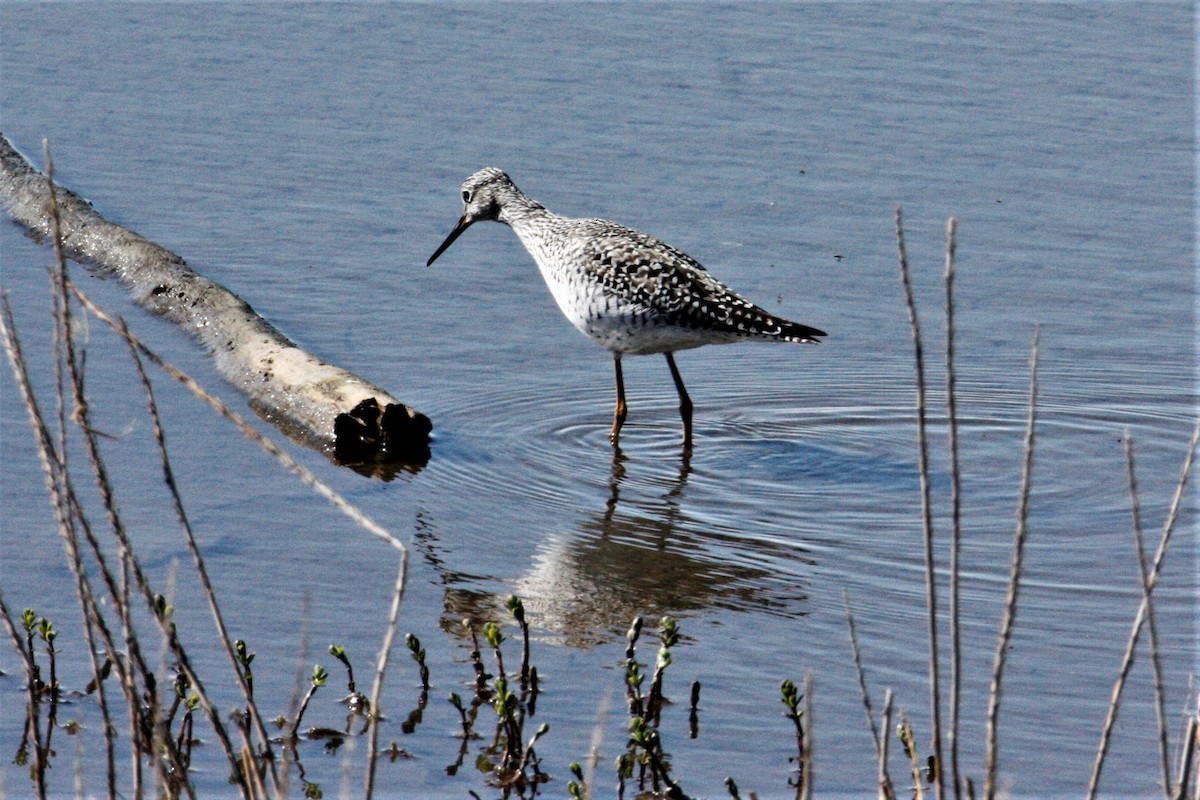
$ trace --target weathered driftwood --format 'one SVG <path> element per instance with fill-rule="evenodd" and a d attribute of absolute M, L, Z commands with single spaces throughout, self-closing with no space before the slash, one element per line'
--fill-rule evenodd
<path fill-rule="evenodd" d="M 109 222 L 83 198 L 55 184 L 65 255 L 117 277 L 128 287 L 137 303 L 185 328 L 211 353 L 222 376 L 247 395 L 254 410 L 296 440 L 322 450 L 342 463 L 421 462 L 427 458 L 430 420 L 375 385 L 345 370 L 327 363 L 299 348 L 233 292 L 193 271 L 180 256 L 119 225 Z M 50 236 L 49 182 L 0 132 L 0 195 L 13 218 L 39 240 Z"/>

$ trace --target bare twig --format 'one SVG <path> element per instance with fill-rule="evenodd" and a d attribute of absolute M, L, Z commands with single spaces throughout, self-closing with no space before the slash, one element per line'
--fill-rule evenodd
<path fill-rule="evenodd" d="M 985 734 L 985 776 L 984 797 L 988 800 L 995 798 L 998 760 L 998 723 L 1002 689 L 1002 681 L 1008 646 L 1015 622 L 1025 546 L 1034 454 L 1038 387 L 1037 377 L 1040 331 L 1035 329 L 1031 351 L 1028 411 L 1024 443 L 1024 453 L 1021 486 L 1019 495 L 1011 570 L 1005 607 L 1001 623 L 993 667 Z"/>
<path fill-rule="evenodd" d="M 878 727 L 875 721 L 868 690 L 857 637 L 854 618 L 850 604 L 848 593 L 844 591 L 843 596 L 850 643 L 860 691 L 861 699 L 866 713 L 877 759 L 881 754 L 881 745 Z"/>
<path fill-rule="evenodd" d="M 152 690 L 154 678 L 141 653 L 140 643 L 131 625 L 128 574 L 132 571 L 144 599 L 181 666 L 185 670 L 217 736 L 231 761 L 234 757 L 218 716 L 206 697 L 199 677 L 190 671 L 189 661 L 168 622 L 155 611 L 155 597 L 136 558 L 117 510 L 105 463 L 98 448 L 95 431 L 89 420 L 89 407 L 83 388 L 83 374 L 76 354 L 68 288 L 70 284 L 61 239 L 58 206 L 53 178 L 53 164 L 47 144 L 45 151 L 49 192 L 49 218 L 56 258 L 55 285 L 60 333 L 59 342 L 68 369 L 74 404 L 73 417 L 82 433 L 110 527 L 119 544 L 122 575 L 119 586 L 115 582 L 101 549 L 71 488 L 65 460 L 59 468 L 76 519 L 95 556 L 98 567 L 120 619 L 126 651 L 146 690 L 143 694 L 149 706 L 140 712 L 143 704 L 137 697 L 130 672 L 125 671 L 122 685 L 126 691 L 132 731 L 151 730 L 150 752 L 158 752 L 155 742 L 162 742 L 164 751 L 172 763 L 171 770 L 190 797 L 194 793 L 186 777 L 187 771 L 170 736 L 157 729 L 161 722 L 158 693 Z M 141 794 L 141 756 L 135 747 L 131 754 L 135 797 Z M 168 780 L 166 762 L 156 757 L 152 761 L 159 786 Z M 111 659 L 118 657 L 109 644 Z M 148 726 L 139 719 L 143 715 L 148 718 Z"/>
<path fill-rule="evenodd" d="M 65 472 L 59 454 L 34 393 L 13 321 L 11 307 L 6 296 L 0 295 L 0 334 L 34 433 L 45 484 L 76 585 L 85 624 L 94 624 L 103 642 L 125 697 L 134 736 L 141 728 L 138 712 L 140 704 L 132 673 L 137 653 L 130 653 L 130 661 L 120 658 L 113 637 L 100 612 L 79 552 L 76 528 L 76 521 L 93 541 L 85 517 L 76 512 L 79 507 L 69 476 Z M 135 754 L 133 768 L 134 797 L 140 796 L 140 763 Z M 119 603 L 119 595 L 113 595 Z"/>
<path fill-rule="evenodd" d="M 910 761 L 914 800 L 924 800 L 925 795 L 918 753 L 912 729 L 906 714 L 901 711 L 901 720 L 897 727 L 897 735 L 902 743 L 906 756 Z"/>
<path fill-rule="evenodd" d="M 814 791 L 815 745 L 815 724 L 813 704 L 814 684 L 812 672 L 808 670 L 805 676 L 804 707 L 805 748 L 802 761 L 803 781 L 801 800 L 812 800 Z"/>
<path fill-rule="evenodd" d="M 85 525 L 84 532 L 97 560 L 102 566 L 102 572 L 120 622 L 125 646 L 147 687 L 152 686 L 152 678 L 141 654 L 139 641 L 132 625 L 128 570 L 131 563 L 131 550 L 123 523 L 117 510 L 114 494 L 105 463 L 99 451 L 95 430 L 90 421 L 90 407 L 85 394 L 81 358 L 76 352 L 70 297 L 67 290 L 68 278 L 54 176 L 54 166 L 48 143 L 44 139 L 43 146 L 47 180 L 51 238 L 56 261 L 54 275 L 59 343 L 69 379 L 74 407 L 72 418 L 80 429 L 109 526 L 118 542 L 121 568 L 121 581 L 115 583 L 106 566 L 97 541 Z M 156 729 L 160 721 L 159 697 L 157 692 L 145 691 L 147 707 L 143 713 L 149 718 L 152 739 L 162 739 L 162 732 Z M 140 755 L 136 749 L 130 756 L 138 762 L 133 765 L 136 796 L 141 772 Z M 161 785 L 166 779 L 162 759 L 154 759 L 156 781 Z M 67 450 L 64 430 L 60 456 L 63 460 L 63 474 L 69 474 L 65 461 Z M 176 774 L 187 774 L 184 765 L 176 763 L 173 770 Z M 131 725 L 137 724 L 135 709 L 130 707 Z M 152 597 L 146 595 L 152 607 Z"/>
<path fill-rule="evenodd" d="M 879 771 L 878 776 L 879 796 L 880 800 L 896 800 L 896 794 L 888 770 L 888 761 L 893 703 L 893 693 L 891 688 L 886 688 L 884 698 L 884 705 L 882 713 L 882 722 L 881 751 L 879 759 Z"/>
<path fill-rule="evenodd" d="M 1197 752 L 1200 748 L 1200 694 L 1196 699 L 1196 706 L 1190 714 L 1188 719 L 1185 738 L 1181 750 L 1177 781 L 1172 800 L 1186 800 L 1189 784 L 1196 770 L 1200 766 L 1197 762 Z M 1196 781 L 1194 798 L 1200 798 L 1200 777 Z"/>
<path fill-rule="evenodd" d="M 98 706 L 100 710 L 105 742 L 106 787 L 109 800 L 116 800 L 117 795 L 116 778 L 116 762 L 115 749 L 116 731 L 109 708 L 105 683 L 104 671 L 109 662 L 100 663 L 99 648 L 95 640 L 95 632 L 90 618 L 84 625 L 85 638 L 90 659 Z"/>
<path fill-rule="evenodd" d="M 191 377 L 164 360 L 90 300 L 78 286 L 71 282 L 70 289 L 80 301 L 91 313 L 133 344 L 147 359 L 183 385 L 238 428 L 240 432 L 278 460 L 284 467 L 295 474 L 308 486 L 331 502 L 335 507 L 361 527 L 395 547 L 403 548 L 403 544 L 385 529 L 374 522 L 276 445 L 264 437 L 239 415 L 214 396 L 205 390 Z"/>
<path fill-rule="evenodd" d="M 938 631 L 938 609 L 936 591 L 936 568 L 933 549 L 934 533 L 933 529 L 927 427 L 926 394 L 923 345 L 906 252 L 901 208 L 896 207 L 895 224 L 900 266 L 900 273 L 913 338 L 915 362 L 920 486 L 921 490 L 929 648 L 929 673 L 932 747 L 936 766 L 933 782 L 938 800 L 944 800 L 943 766 Z"/>
<path fill-rule="evenodd" d="M 1165 707 L 1165 694 L 1160 653 L 1159 649 L 1156 616 L 1148 582 L 1148 567 L 1145 551 L 1132 437 L 1127 429 L 1124 441 L 1126 454 L 1133 530 L 1139 565 L 1139 576 L 1147 609 L 1147 617 L 1150 653 L 1154 681 L 1155 703 L 1157 717 L 1162 785 L 1165 800 L 1170 800 L 1171 788 L 1169 757 L 1169 738 Z"/>
<path fill-rule="evenodd" d="M 378 728 L 381 715 L 380 702 L 385 671 L 396 635 L 408 564 L 408 549 L 397 539 L 393 539 L 394 544 L 400 551 L 400 562 L 390 611 L 388 624 L 377 662 L 370 703 L 368 727 L 368 760 L 364 794 L 365 800 L 370 800 L 373 795 L 376 766 L 378 754 Z"/>
<path fill-rule="evenodd" d="M 961 784 L 959 764 L 959 730 L 961 689 L 960 572 L 961 522 L 961 479 L 959 459 L 955 364 L 954 291 L 957 219 L 949 218 L 947 225 L 946 259 L 944 279 L 946 296 L 946 375 L 948 442 L 951 485 L 951 516 L 952 528 L 950 552 L 949 601 L 951 652 L 950 723 L 948 738 L 951 782 L 956 800 L 961 797 Z"/>
<path fill-rule="evenodd" d="M 179 492 L 167 449 L 165 436 L 153 389 L 138 350 L 134 345 L 122 320 L 118 320 L 122 334 L 129 348 L 147 399 L 147 410 L 152 422 L 165 483 L 172 498 L 173 505 L 218 633 L 218 637 L 229 661 L 243 696 L 249 716 L 259 738 L 259 747 L 276 789 L 280 789 L 280 779 L 270 738 L 243 672 L 238 666 L 238 659 L 228 632 L 202 555 L 198 546 Z"/>
<path fill-rule="evenodd" d="M 843 595 L 850 642 L 862 701 L 867 718 L 879 767 L 880 797 L 894 800 L 895 794 L 886 763 L 887 736 L 889 723 L 885 723 L 883 737 L 881 738 L 878 726 L 875 720 L 857 638 L 855 621 L 850 604 L 848 593 L 844 591 Z"/>
<path fill-rule="evenodd" d="M 70 302 L 71 293 L 91 313 L 114 329 L 129 344 L 145 387 L 167 483 L 198 567 L 222 641 L 229 651 L 229 640 L 175 484 L 150 383 L 138 354 L 145 356 L 220 412 L 357 523 L 401 551 L 400 565 L 389 625 L 377 673 L 373 704 L 377 707 L 387 655 L 394 638 L 406 571 L 407 552 L 404 544 L 369 519 L 266 440 L 183 373 L 170 366 L 136 339 L 119 320 L 112 319 L 92 303 L 67 275 L 54 195 L 52 160 L 46 152 L 51 227 L 58 268 L 54 275 L 57 365 L 68 372 L 57 380 L 61 446 L 56 447 L 33 394 L 6 298 L 0 299 L 0 333 L 33 425 L 47 485 L 79 593 L 109 745 L 109 796 L 115 796 L 115 768 L 112 762 L 113 728 L 107 714 L 101 668 L 97 665 L 91 635 L 97 632 L 108 655 L 105 665 L 114 669 L 126 698 L 131 734 L 135 740 L 131 752 L 134 798 L 143 796 L 140 753 L 162 754 L 151 759 L 159 779 L 155 792 L 194 794 L 173 736 L 149 729 L 166 724 L 158 710 L 155 675 L 146 665 L 130 621 L 130 584 L 138 586 L 192 690 L 208 716 L 227 756 L 245 781 L 240 787 L 244 796 L 266 796 L 252 747 L 245 747 L 236 755 L 166 615 L 155 611 L 155 597 L 133 553 L 117 510 L 108 474 L 96 442 L 97 433 L 89 424 L 82 351 L 77 351 Z M 108 520 L 121 548 L 121 578 L 115 579 L 72 486 L 66 463 L 66 389 L 68 382 L 74 403 L 73 418 L 83 434 Z M 124 652 L 119 651 L 93 594 L 77 543 L 76 525 L 89 542 L 114 610 L 122 624 Z M 280 788 L 269 740 L 242 674 L 234 665 L 242 682 L 250 717 L 254 719 L 276 791 Z M 174 777 L 168 780 L 163 770 L 169 768 Z"/>
<path fill-rule="evenodd" d="M 1116 680 L 1111 694 L 1109 707 L 1103 727 L 1086 795 L 1089 800 L 1095 798 L 1098 792 L 1100 778 L 1118 713 L 1125 682 L 1131 669 L 1139 637 L 1148 615 L 1148 601 L 1160 575 L 1162 564 L 1173 533 L 1192 468 L 1200 434 L 1200 419 L 1198 419 L 1189 443 L 1180 477 L 1176 487 L 1151 568 L 1145 578 L 1142 599 L 1134 619 Z"/>

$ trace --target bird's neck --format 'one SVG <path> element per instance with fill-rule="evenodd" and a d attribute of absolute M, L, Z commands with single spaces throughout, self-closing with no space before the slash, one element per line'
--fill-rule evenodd
<path fill-rule="evenodd" d="M 504 198 L 497 220 L 511 226 L 533 221 L 551 214 L 542 205 L 518 192 Z"/>

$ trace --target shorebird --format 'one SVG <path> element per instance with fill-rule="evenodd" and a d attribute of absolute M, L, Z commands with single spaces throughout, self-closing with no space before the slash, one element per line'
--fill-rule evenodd
<path fill-rule="evenodd" d="M 428 267 L 471 225 L 484 219 L 510 225 L 536 263 L 561 311 L 577 328 L 613 354 L 617 397 L 610 439 L 615 446 L 627 413 L 622 367 L 623 355 L 664 354 L 679 397 L 685 449 L 692 446 L 692 403 L 674 359 L 673 352 L 705 345 L 754 340 L 816 344 L 823 331 L 772 315 L 714 279 L 702 265 L 688 255 L 648 235 L 613 222 L 597 219 L 574 219 L 555 214 L 522 193 L 505 172 L 489 166 L 470 176 L 460 187 L 464 211 L 455 227 L 427 261 Z"/>

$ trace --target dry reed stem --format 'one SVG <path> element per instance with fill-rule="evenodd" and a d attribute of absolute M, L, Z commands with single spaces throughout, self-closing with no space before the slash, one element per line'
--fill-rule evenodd
<path fill-rule="evenodd" d="M 101 677 L 102 666 L 98 660 L 98 649 L 91 620 L 87 620 L 84 628 L 86 644 L 88 648 L 98 705 L 100 710 L 105 742 L 106 787 L 109 800 L 117 800 L 116 776 L 115 745 L 116 732 L 108 705 L 107 690 Z"/>
<path fill-rule="evenodd" d="M 209 701 L 198 676 L 192 671 L 185 652 L 169 628 L 169 623 L 154 611 L 154 594 L 121 528 L 113 532 L 120 535 L 124 561 L 131 566 L 143 597 L 164 638 L 168 640 L 180 666 L 191 682 L 222 746 L 232 763 L 234 757 L 231 744 L 225 734 L 216 711 Z M 67 478 L 67 500 L 72 506 L 73 514 L 93 550 L 99 571 L 108 589 L 114 605 L 124 605 L 123 591 L 116 585 L 110 569 L 69 481 L 69 476 L 64 473 Z M 127 653 L 143 684 L 148 687 L 152 676 L 142 654 L 138 638 L 131 632 L 125 643 Z M 142 707 L 133 687 L 133 670 L 125 669 L 122 685 L 130 684 L 126 690 L 130 716 L 131 732 L 143 729 L 137 710 Z M 102 621 L 95 599 L 90 599 L 87 614 L 95 618 L 114 664 L 120 665 L 119 653 Z M 139 796 L 141 781 L 141 766 L 138 750 L 139 744 L 130 756 L 136 761 L 133 771 L 135 797 Z M 146 711 L 152 723 L 157 719 L 157 694 L 146 691 L 151 699 L 151 707 Z M 164 737 L 163 742 L 169 755 L 176 759 L 175 768 L 181 770 L 171 737 Z M 158 773 L 158 779 L 165 780 L 161 758 L 152 761 Z M 72 557 L 72 569 L 83 567 Z M 192 796 L 191 785 L 185 781 L 184 788 Z M 127 607 L 121 613 L 128 615 Z"/>
<path fill-rule="evenodd" d="M 915 302 L 906 251 L 901 207 L 896 207 L 895 224 L 901 277 L 913 340 L 915 362 L 920 486 L 921 492 L 929 650 L 929 674 L 932 748 L 936 764 L 936 770 L 933 781 L 938 800 L 944 800 L 943 757 L 941 727 L 941 706 L 936 584 L 936 568 L 933 549 L 934 532 L 933 528 L 928 446 L 924 352 L 917 309 Z"/>
<path fill-rule="evenodd" d="M 78 503 L 68 474 L 64 471 L 61 459 L 34 393 L 13 320 L 11 307 L 5 294 L 0 299 L 0 333 L 9 362 L 34 432 L 38 455 L 59 533 L 67 553 L 69 565 L 75 580 L 85 624 L 94 624 L 101 637 L 125 697 L 132 733 L 140 730 L 137 714 L 140 701 L 131 670 L 136 667 L 133 653 L 129 662 L 117 657 L 119 652 L 112 635 L 100 612 L 79 552 L 75 521 L 90 535 L 86 520 Z M 135 746 L 133 756 L 134 796 L 139 797 L 141 792 L 140 765 Z"/>
<path fill-rule="evenodd" d="M 90 300 L 76 284 L 69 282 L 71 291 L 89 311 L 137 348 L 149 361 L 186 387 L 196 396 L 237 427 L 241 433 L 277 459 L 284 467 L 299 477 L 302 481 L 366 531 L 382 539 L 401 551 L 406 550 L 403 543 L 356 508 L 270 440 L 266 438 L 220 400 L 205 390 L 192 378 L 163 359 Z"/>
<path fill-rule="evenodd" d="M 388 625 L 378 658 L 370 701 L 368 725 L 368 760 L 364 791 L 365 800 L 372 800 L 378 754 L 378 726 L 381 714 L 380 701 L 385 671 L 396 635 L 408 564 L 408 550 L 399 540 L 395 540 L 401 552 L 396 584 L 392 599 Z"/>
<path fill-rule="evenodd" d="M 141 653 L 140 644 L 130 622 L 130 598 L 128 572 L 131 568 L 148 608 L 181 665 L 187 665 L 188 659 L 166 621 L 155 613 L 155 597 L 135 556 L 116 508 L 115 498 L 89 417 L 89 408 L 83 388 L 83 374 L 74 348 L 66 261 L 61 242 L 61 234 L 53 175 L 53 163 L 48 146 L 44 144 L 46 171 L 49 187 L 49 213 L 56 264 L 55 279 L 59 341 L 68 368 L 74 403 L 73 419 L 81 430 L 110 527 L 119 544 L 122 575 L 120 586 L 116 588 L 106 561 L 77 501 L 70 495 L 76 507 L 75 514 L 91 547 L 121 621 L 126 649 L 148 688 L 153 677 Z M 182 765 L 170 736 L 161 736 L 157 728 L 160 722 L 157 692 L 145 691 L 150 706 L 144 713 L 149 715 L 154 738 L 160 738 L 178 774 L 186 776 L 186 768 Z M 195 690 L 228 757 L 232 760 L 231 744 L 225 735 L 217 714 L 208 701 L 198 677 L 187 668 Z M 141 796 L 141 765 L 137 747 L 132 750 L 135 798 Z M 161 758 L 152 758 L 157 786 L 166 783 L 165 766 Z M 137 704 L 130 701 L 131 730 L 139 730 Z M 194 791 L 185 776 L 182 788 L 194 798 Z M 61 468 L 63 476 L 70 476 L 65 464 Z M 117 661 L 115 650 L 111 657 Z M 263 730 L 264 743 L 268 741 Z"/>
<path fill-rule="evenodd" d="M 881 753 L 879 759 L 879 770 L 878 774 L 879 796 L 880 800 L 896 800 L 896 794 L 888 770 L 888 761 L 893 703 L 893 691 L 888 687 L 885 691 L 883 712 L 881 717 L 883 733 L 881 740 Z"/>
<path fill-rule="evenodd" d="M 804 716 L 805 747 L 802 759 L 803 781 L 802 785 L 801 800 L 812 800 L 814 791 L 815 743 L 815 726 L 813 700 L 814 684 L 812 671 L 808 670 L 805 675 L 804 686 Z"/>
<path fill-rule="evenodd" d="M 342 749 L 342 763 L 341 784 L 339 788 L 339 797 L 348 799 L 353 797 L 351 790 L 352 780 L 352 773 L 356 744 L 356 740 L 348 737 Z"/>
<path fill-rule="evenodd" d="M 1008 647 L 1015 622 L 1026 538 L 1034 454 L 1037 413 L 1038 383 L 1037 376 L 1040 347 L 1040 330 L 1035 328 L 1031 350 L 1028 410 L 1024 442 L 1022 476 L 1018 504 L 1010 578 L 993 667 L 985 730 L 985 775 L 984 800 L 991 800 L 995 797 L 998 762 L 998 724 L 1002 690 L 1002 682 Z"/>
<path fill-rule="evenodd" d="M 1161 571 L 1162 564 L 1179 514 L 1186 486 L 1191 472 L 1200 435 L 1200 419 L 1198 419 L 1189 443 L 1180 477 L 1176 487 L 1151 568 L 1145 575 L 1143 596 L 1133 622 L 1120 667 L 1112 691 L 1109 705 L 1086 794 L 1087 800 L 1093 800 L 1098 792 L 1100 778 L 1118 713 L 1124 686 L 1132 666 L 1139 637 L 1148 614 L 1148 603 Z"/>
<path fill-rule="evenodd" d="M 911 725 L 906 715 L 902 710 L 901 720 L 897 727 L 897 734 L 904 746 L 905 753 L 910 762 L 911 776 L 913 783 L 913 800 L 924 800 L 925 795 L 919 759 Z"/>
<path fill-rule="evenodd" d="M 875 721 L 859 648 L 854 618 L 847 591 L 843 591 L 843 599 L 845 608 L 849 639 L 859 687 L 861 699 L 867 717 L 877 760 L 881 755 L 881 745 L 878 727 Z"/>
<path fill-rule="evenodd" d="M 218 637 L 225 652 L 242 694 L 246 707 L 260 740 L 261 752 L 270 772 L 277 794 L 282 788 L 269 735 L 253 698 L 251 690 L 241 669 L 229 635 L 202 555 L 199 549 L 176 483 L 167 448 L 165 436 L 153 389 L 138 351 L 126 337 L 127 343 L 147 400 L 147 412 L 151 420 L 165 483 L 172 498 L 173 506 L 217 630 Z M 119 320 L 123 333 L 128 333 L 123 321 Z"/>
<path fill-rule="evenodd" d="M 108 517 L 121 546 L 123 569 L 131 566 L 144 596 L 153 608 L 153 596 L 127 542 L 95 440 L 95 433 L 87 423 L 87 407 L 79 358 L 74 354 L 67 289 L 94 315 L 119 333 L 131 347 L 149 399 L 167 481 L 183 524 L 227 652 L 232 653 L 206 573 L 185 517 L 165 452 L 165 443 L 150 387 L 137 353 L 141 353 L 208 403 L 355 522 L 402 552 L 388 629 L 377 668 L 373 698 L 371 773 L 374 767 L 377 715 L 384 670 L 395 635 L 407 566 L 407 550 L 403 543 L 364 515 L 256 431 L 187 376 L 154 354 L 123 326 L 104 313 L 67 277 L 53 196 L 52 161 L 46 151 L 47 175 L 51 185 L 51 212 L 55 253 L 59 266 L 55 296 L 60 324 L 56 328 L 71 376 L 75 405 L 75 418 L 84 433 Z M 38 439 L 43 470 L 77 580 L 86 626 L 94 625 L 101 634 L 126 696 L 132 730 L 138 730 L 138 698 L 132 672 L 123 663 L 95 602 L 75 544 L 72 521 L 78 520 L 94 551 L 112 599 L 121 618 L 127 652 L 142 676 L 149 674 L 129 622 L 128 581 L 124 578 L 118 588 L 72 489 L 66 467 L 64 381 L 59 378 L 60 431 L 64 446 L 56 450 L 36 404 L 12 323 L 11 311 L 4 297 L 0 330 Z M 168 633 L 164 621 L 152 613 L 171 642 L 183 672 L 187 675 L 232 764 L 238 762 L 216 714 L 177 639 Z M 264 746 L 269 752 L 270 742 L 241 674 L 234 665 Z M 266 791 L 256 770 L 248 769 L 242 791 L 265 797 Z M 142 797 L 140 762 L 136 745 L 133 752 L 134 797 Z M 279 787 L 273 759 L 268 759 L 277 791 Z M 114 770 L 110 768 L 110 795 L 114 794 Z M 185 781 L 184 788 L 191 796 L 191 784 Z M 155 759 L 156 768 L 163 769 L 161 759 Z"/>
<path fill-rule="evenodd" d="M 54 178 L 54 163 L 49 151 L 48 141 L 43 140 L 43 147 L 48 189 L 48 208 L 55 265 L 53 280 L 58 351 L 62 355 L 55 360 L 59 402 L 61 471 L 63 475 L 71 474 L 67 464 L 67 435 L 63 420 L 64 394 L 60 365 L 65 362 L 74 404 L 71 418 L 81 432 L 108 523 L 118 542 L 121 579 L 116 583 L 111 576 L 97 540 L 91 535 L 90 526 L 84 526 L 84 532 L 99 564 L 120 622 L 126 651 L 134 659 L 145 686 L 149 686 L 152 678 L 140 650 L 140 644 L 131 622 L 128 570 L 131 552 L 104 461 L 100 455 L 95 430 L 90 421 L 90 409 L 84 390 L 84 378 L 81 363 L 84 359 L 76 353 L 70 300 L 67 290 L 67 272 Z M 159 697 L 157 692 L 145 691 L 148 707 L 141 712 L 149 716 L 152 740 L 159 735 Z M 137 747 L 132 750 L 135 798 L 141 796 L 141 765 Z M 165 783 L 164 764 L 157 758 L 153 760 L 156 786 Z M 131 730 L 136 730 L 138 712 L 132 705 L 129 709 Z M 175 767 L 182 772 L 184 767 L 177 762 Z"/>
<path fill-rule="evenodd" d="M 241 767 L 249 793 L 249 800 L 267 800 L 270 796 L 256 767 L 256 758 L 247 743 L 240 751 L 240 761 Z"/>
<path fill-rule="evenodd" d="M 1200 694 L 1196 699 L 1196 707 L 1189 717 L 1184 741 L 1181 750 L 1178 774 L 1173 800 L 1186 800 L 1188 785 L 1198 767 L 1196 756 L 1200 746 Z M 1193 800 L 1200 800 L 1200 777 L 1195 782 Z"/>
<path fill-rule="evenodd" d="M 68 464 L 68 427 L 66 423 L 66 379 L 62 364 L 67 363 L 75 401 L 74 421 L 86 434 L 90 429 L 86 420 L 86 402 L 83 398 L 82 378 L 75 352 L 71 310 L 65 287 L 65 264 L 54 174 L 54 165 L 47 140 L 43 139 L 43 150 L 48 191 L 48 211 L 52 248 L 55 258 L 55 267 L 51 272 L 54 326 L 53 331 L 58 443 L 55 459 L 58 463 L 58 474 L 65 484 L 69 484 L 71 473 Z M 127 573 L 123 567 L 119 591 L 114 592 L 111 576 L 105 575 L 122 628 L 122 637 L 133 660 L 141 665 L 143 680 L 147 671 L 136 648 L 129 620 L 128 586 Z M 131 731 L 139 730 L 137 706 L 133 702 L 136 692 L 130 674 L 118 671 L 128 701 L 127 711 Z M 95 473 L 110 523 L 115 528 L 120 524 L 102 468 Z M 142 766 L 135 746 L 130 752 L 134 797 L 142 797 Z M 104 561 L 97 542 L 82 516 L 82 509 L 77 509 L 76 514 L 98 561 Z M 88 607 L 81 596 L 81 604 L 87 628 Z M 89 455 L 96 471 L 96 463 L 89 436 Z M 120 550 L 121 564 L 125 564 L 125 549 Z M 109 648 L 109 657 L 116 660 L 116 651 Z M 156 772 L 161 773 L 161 763 L 156 765 Z"/>
<path fill-rule="evenodd" d="M 1148 566 L 1144 546 L 1144 540 L 1132 437 L 1127 429 L 1124 440 L 1130 496 L 1132 524 L 1139 567 L 1139 577 L 1147 607 L 1147 617 L 1150 653 L 1154 680 L 1155 704 L 1157 718 L 1162 786 L 1165 800 L 1170 800 L 1171 788 L 1169 758 L 1169 738 L 1165 707 L 1165 694 L 1159 645 L 1156 616 L 1147 581 Z"/>
<path fill-rule="evenodd" d="M 946 298 L 945 306 L 946 322 L 946 394 L 949 464 L 951 483 L 950 499 L 952 528 L 949 561 L 949 605 L 951 650 L 950 725 L 948 735 L 951 783 L 956 800 L 961 799 L 961 783 L 959 761 L 959 730 L 961 689 L 960 562 L 961 536 L 961 474 L 959 458 L 955 360 L 954 291 L 957 219 L 951 217 L 947 223 L 947 236 L 944 281 Z"/>
<path fill-rule="evenodd" d="M 377 723 L 379 712 L 378 706 L 384 672 L 395 636 L 407 568 L 408 550 L 403 543 L 345 500 L 308 470 L 259 433 L 221 401 L 204 390 L 192 378 L 168 363 L 142 343 L 120 323 L 111 318 L 94 304 L 73 282 L 70 288 L 85 307 L 96 317 L 110 326 L 133 347 L 162 370 L 181 383 L 232 423 L 245 435 L 275 457 L 288 469 L 367 531 L 383 539 L 400 551 L 400 565 L 389 618 L 389 625 L 377 664 L 376 677 L 371 699 L 372 705 L 368 731 L 371 749 L 368 758 L 366 797 L 370 798 L 373 788 L 378 736 Z"/>
<path fill-rule="evenodd" d="M 855 622 L 847 592 L 843 591 L 843 595 L 850 643 L 862 702 L 868 721 L 879 768 L 879 782 L 880 796 L 886 800 L 895 800 L 895 794 L 886 763 L 886 755 L 888 726 L 885 722 L 884 735 L 881 740 L 879 729 L 875 720 L 857 638 Z"/>

